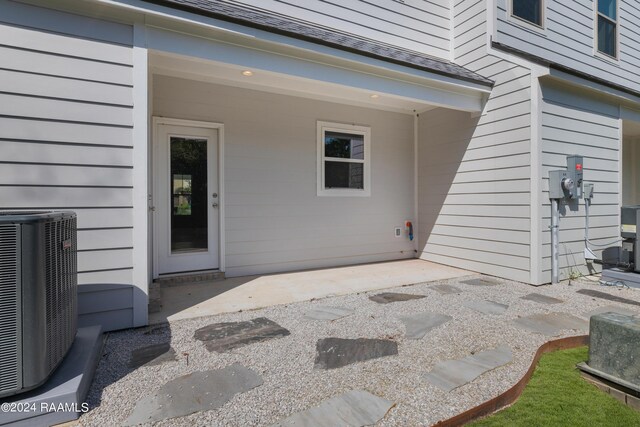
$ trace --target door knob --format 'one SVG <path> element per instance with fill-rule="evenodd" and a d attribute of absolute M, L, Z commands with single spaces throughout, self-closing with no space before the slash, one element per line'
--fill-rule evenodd
<path fill-rule="evenodd" d="M 218 193 L 213 193 L 212 196 L 213 198 L 217 198 L 218 197 Z"/>

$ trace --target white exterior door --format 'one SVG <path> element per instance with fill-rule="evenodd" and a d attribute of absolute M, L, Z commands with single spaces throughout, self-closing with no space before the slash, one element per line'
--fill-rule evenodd
<path fill-rule="evenodd" d="M 159 124 L 156 129 L 154 153 L 154 184 L 153 199 L 155 207 L 154 233 L 156 266 L 155 271 L 157 275 L 215 269 L 219 269 L 219 208 L 218 167 L 218 129 L 164 124 Z"/>

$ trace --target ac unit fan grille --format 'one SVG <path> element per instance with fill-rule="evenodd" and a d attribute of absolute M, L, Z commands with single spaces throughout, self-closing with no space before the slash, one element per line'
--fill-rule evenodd
<path fill-rule="evenodd" d="M 46 292 L 46 348 L 48 349 L 47 368 L 52 369 L 56 367 L 62 359 L 75 337 L 77 305 L 76 299 L 77 277 L 76 252 L 77 248 L 76 235 L 76 218 L 47 222 L 45 226 Z M 70 245 L 62 244 L 67 241 Z"/>
<path fill-rule="evenodd" d="M 19 364 L 19 355 L 21 351 L 18 347 L 20 343 L 18 334 L 19 324 L 19 298 L 18 291 L 19 269 L 18 254 L 19 230 L 18 225 L 0 225 L 0 392 L 16 389 L 20 385 L 21 377 L 21 372 Z"/>

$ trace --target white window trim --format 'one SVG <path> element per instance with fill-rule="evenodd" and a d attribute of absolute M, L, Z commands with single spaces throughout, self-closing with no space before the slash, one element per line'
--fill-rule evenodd
<path fill-rule="evenodd" d="M 371 132 L 370 127 L 353 125 L 321 121 L 317 121 L 317 196 L 358 197 L 369 197 L 371 194 L 371 152 L 370 148 Z M 332 160 L 332 157 L 325 158 L 324 135 L 326 131 L 342 132 L 363 135 L 364 143 L 364 162 L 358 161 L 355 162 L 364 164 L 364 169 L 363 173 L 364 185 L 364 189 L 338 189 L 334 188 L 328 189 L 324 188 L 325 176 L 325 159 Z M 338 161 L 350 162 L 354 162 L 353 159 L 341 159 Z"/>
<path fill-rule="evenodd" d="M 545 29 L 546 27 L 545 23 L 546 21 L 546 0 L 541 0 L 541 24 L 539 25 L 531 22 L 527 20 L 513 14 L 513 0 L 508 0 L 508 13 L 507 13 L 509 20 L 515 24 L 523 27 L 540 33 L 546 35 Z"/>
<path fill-rule="evenodd" d="M 616 0 L 616 9 L 615 32 L 616 41 L 615 50 L 615 57 L 603 52 L 598 49 L 598 18 L 601 14 L 598 10 L 598 0 L 593 0 L 594 10 L 594 27 L 593 25 L 594 35 L 593 39 L 594 41 L 594 55 L 608 61 L 617 63 L 619 62 L 620 46 L 620 1 Z M 602 15 L 606 19 L 613 22 L 609 17 Z"/>

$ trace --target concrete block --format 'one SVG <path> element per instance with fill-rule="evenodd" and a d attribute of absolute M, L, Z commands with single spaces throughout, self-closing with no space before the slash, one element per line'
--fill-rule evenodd
<path fill-rule="evenodd" d="M 590 322 L 590 342 L 588 367 L 633 385 L 635 389 L 640 388 L 640 318 L 611 312 L 592 316 Z"/>
<path fill-rule="evenodd" d="M 640 411 L 640 398 L 627 394 L 626 399 L 626 404 L 632 408 L 638 411 Z"/>
<path fill-rule="evenodd" d="M 35 411 L 23 412 L 3 412 L 0 416 L 0 426 L 23 427 L 49 426 L 72 421 L 78 418 L 80 412 L 84 410 L 83 405 L 101 355 L 103 340 L 102 330 L 100 326 L 91 326 L 78 329 L 76 337 L 70 350 L 60 365 L 46 383 L 34 390 L 1 400 L 0 403 L 13 402 L 22 406 L 34 407 Z"/>

